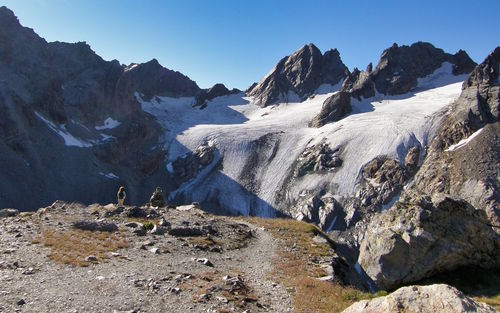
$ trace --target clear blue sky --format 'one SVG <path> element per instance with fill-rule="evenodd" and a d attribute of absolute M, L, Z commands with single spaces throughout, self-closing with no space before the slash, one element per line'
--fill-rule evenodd
<path fill-rule="evenodd" d="M 338 49 L 344 62 L 350 69 L 357 67 L 364 69 L 369 62 L 376 64 L 382 51 L 393 43 L 410 44 L 416 41 L 428 41 L 450 53 L 464 48 L 476 62 L 481 62 L 487 54 L 500 44 L 500 0 L 480 1 L 409 0 L 385 1 L 261 0 L 257 1 L 177 0 L 168 1 L 140 0 L 0 0 L 0 5 L 5 5 L 14 11 L 23 25 L 32 28 L 48 41 L 88 42 L 94 51 L 107 60 L 117 59 L 124 64 L 144 62 L 156 57 L 163 66 L 184 73 L 205 89 L 217 82 L 242 89 L 259 80 L 284 56 L 311 42 L 315 44 L 323 51 L 332 48 Z"/>

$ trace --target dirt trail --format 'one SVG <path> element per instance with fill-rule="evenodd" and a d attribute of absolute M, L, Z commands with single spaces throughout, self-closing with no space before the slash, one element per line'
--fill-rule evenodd
<path fill-rule="evenodd" d="M 270 280 L 273 259 L 276 255 L 279 247 L 269 232 L 250 224 L 222 217 L 214 217 L 194 208 L 185 211 L 171 210 L 161 215 L 174 227 L 211 227 L 215 230 L 213 238 L 217 244 L 208 248 L 191 240 L 199 240 L 206 237 L 181 237 L 168 234 L 138 236 L 125 225 L 130 219 L 116 216 L 112 219 L 120 229 L 119 233 L 129 242 L 128 248 L 118 250 L 119 255 L 108 252 L 109 258 L 87 267 L 59 264 L 46 257 L 55 250 L 39 244 L 32 244 L 34 238 L 39 238 L 43 230 L 51 229 L 56 233 L 73 232 L 72 223 L 77 220 L 94 218 L 102 221 L 102 216 L 93 216 L 90 211 L 103 207 L 86 207 L 79 205 L 62 203 L 41 215 L 37 213 L 30 217 L 15 217 L 0 219 L 0 312 L 170 312 L 217 312 L 226 310 L 233 312 L 291 312 L 292 300 L 284 287 Z M 214 266 L 202 264 L 204 257 Z M 151 251 L 158 247 L 157 254 Z M 252 236 L 247 236 L 250 229 Z"/>

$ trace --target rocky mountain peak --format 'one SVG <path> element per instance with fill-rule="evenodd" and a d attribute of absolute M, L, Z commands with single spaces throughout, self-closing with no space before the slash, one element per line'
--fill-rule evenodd
<path fill-rule="evenodd" d="M 455 56 L 444 52 L 443 50 L 435 47 L 432 44 L 424 42 L 418 42 L 408 46 L 399 46 L 395 44 L 383 52 L 378 64 L 373 73 L 374 82 L 377 90 L 382 93 L 392 95 L 406 93 L 417 85 L 417 79 L 431 74 L 445 62 L 454 63 L 454 74 L 470 73 L 476 64 L 472 61 L 464 51 L 460 51 Z"/>
<path fill-rule="evenodd" d="M 291 55 L 280 60 L 273 70 L 254 87 L 249 90 L 249 96 L 254 97 L 254 101 L 257 105 L 264 106 L 281 101 L 288 101 L 290 91 L 302 99 L 312 93 L 322 84 L 335 84 L 345 77 L 347 72 L 347 68 L 340 59 L 340 55 L 337 49 L 327 51 L 324 55 L 313 43 L 302 47 Z"/>
<path fill-rule="evenodd" d="M 423 42 L 418 42 L 408 46 L 399 46 L 395 43 L 383 52 L 375 69 L 371 63 L 367 66 L 366 71 L 359 71 L 356 67 L 352 73 L 347 73 L 341 91 L 346 92 L 358 100 L 375 96 L 376 91 L 386 95 L 398 95 L 406 93 L 417 87 L 418 79 L 432 74 L 446 62 L 452 63 L 452 74 L 457 75 L 470 73 L 476 65 L 470 58 L 465 51 L 461 50 L 454 55 L 445 52 L 429 43 Z M 330 110 L 335 110 L 339 107 L 343 107 L 342 112 L 350 112 L 350 99 L 342 96 L 343 103 L 337 103 L 332 100 L 341 98 L 336 97 L 332 99 L 327 99 L 320 114 L 309 124 L 314 127 L 321 127 L 327 123 L 335 121 L 343 117 L 336 114 L 331 114 Z"/>
<path fill-rule="evenodd" d="M 225 96 L 242 92 L 238 89 L 234 88 L 230 91 L 223 83 L 217 83 L 210 88 L 206 89 L 202 89 L 196 96 L 195 102 L 195 106 L 199 106 L 201 110 L 206 107 L 207 101 L 211 100 L 217 97 Z"/>
<path fill-rule="evenodd" d="M 186 76 L 179 72 L 168 69 L 162 66 L 156 59 L 153 59 L 148 62 L 127 67 L 120 79 L 119 85 L 130 88 L 126 86 L 132 86 L 137 89 L 134 90 L 142 93 L 146 99 L 149 99 L 155 95 L 172 96 L 194 96 L 198 93 L 200 89 L 197 84 Z"/>
<path fill-rule="evenodd" d="M 481 64 L 476 67 L 468 79 L 464 84 L 464 87 L 468 87 L 478 85 L 482 83 L 487 84 L 498 84 L 499 71 L 500 61 L 500 47 L 496 47 L 494 51 L 489 55 L 487 57 Z"/>
<path fill-rule="evenodd" d="M 0 26 L 13 25 L 21 26 L 19 22 L 17 17 L 15 15 L 11 10 L 4 6 L 0 6 Z"/>

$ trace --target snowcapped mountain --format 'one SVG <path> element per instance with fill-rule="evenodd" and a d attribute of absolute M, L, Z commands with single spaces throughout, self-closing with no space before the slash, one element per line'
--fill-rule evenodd
<path fill-rule="evenodd" d="M 116 190 L 123 184 L 131 204 L 145 203 L 156 186 L 161 186 L 173 204 L 199 202 L 204 210 L 224 214 L 238 214 L 271 217 L 284 215 L 317 224 L 335 240 L 342 264 L 348 264 L 346 279 L 369 288 L 389 288 L 463 265 L 500 265 L 498 230 L 500 224 L 499 197 L 499 47 L 478 66 L 461 50 L 453 55 L 426 43 L 419 42 L 409 46 L 394 45 L 383 52 L 375 68 L 370 64 L 365 71 L 347 69 L 336 49 L 323 53 L 311 43 L 284 58 L 260 81 L 243 92 L 217 84 L 205 91 L 183 74 L 164 68 L 155 59 L 143 64 L 120 65 L 118 61 L 104 61 L 84 43 L 48 43 L 32 30 L 21 26 L 11 11 L 1 6 L 0 16 L 0 150 L 0 207 L 15 207 L 28 210 L 45 206 L 58 199 L 88 203 L 114 201 Z M 400 263 L 401 256 L 411 254 L 422 262 L 410 274 L 411 263 L 392 277 L 383 264 Z M 448 259 L 440 250 L 434 254 L 433 247 L 455 247 L 458 252 Z M 461 218 L 470 221 L 466 230 L 458 231 Z M 471 240 L 475 233 L 482 240 Z M 405 225 L 407 217 L 412 227 Z M 449 229 L 458 230 L 450 235 Z"/>
<path fill-rule="evenodd" d="M 320 128 L 310 128 L 309 123 L 321 109 L 324 101 L 338 92 L 340 86 L 322 86 L 314 96 L 302 102 L 279 103 L 263 108 L 253 103 L 251 98 L 241 93 L 230 96 L 218 97 L 207 103 L 207 108 L 199 111 L 192 111 L 193 98 L 181 98 L 157 97 L 152 101 L 146 101 L 137 93 L 137 98 L 143 108 L 161 124 L 165 132 L 162 144 L 167 154 L 168 164 L 203 145 L 213 145 L 218 156 L 212 162 L 212 167 L 203 173 L 171 193 L 171 201 L 191 201 L 217 203 L 218 207 L 244 215 L 274 216 L 277 210 L 294 216 L 309 215 L 308 209 L 296 205 L 312 198 L 335 198 L 339 201 L 353 196 L 360 179 L 359 174 L 364 165 L 379 155 L 403 161 L 409 149 L 414 146 L 425 148 L 435 134 L 440 121 L 440 115 L 460 94 L 462 81 L 466 79 L 465 75 L 454 76 L 451 63 L 444 63 L 436 72 L 420 80 L 421 91 L 397 96 L 377 96 L 360 100 L 353 100 L 351 114 L 337 123 L 332 123 Z M 319 212 L 331 216 L 320 222 L 321 225 L 331 224 L 335 214 Z M 339 162 L 328 164 L 327 158 L 337 158 Z M 175 175 L 175 168 L 168 174 Z"/>

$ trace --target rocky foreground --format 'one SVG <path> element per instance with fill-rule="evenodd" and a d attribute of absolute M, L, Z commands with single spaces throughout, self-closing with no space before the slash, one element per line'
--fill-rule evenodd
<path fill-rule="evenodd" d="M 106 205 L 84 205 L 59 201 L 36 212 L 20 213 L 11 209 L 0 209 L 0 312 L 167 312 L 304 312 L 310 307 L 315 312 L 337 312 L 360 298 L 374 298 L 339 284 L 332 260 L 338 258 L 328 239 L 312 225 L 291 220 L 277 220 L 239 219 L 211 215 L 201 210 L 196 204 L 171 208 L 141 207 Z M 364 312 L 369 307 L 372 312 L 404 311 L 417 312 L 444 302 L 443 310 L 453 312 L 495 312 L 492 308 L 474 301 L 449 286 L 439 285 L 438 290 L 445 288 L 445 292 L 424 291 L 402 293 L 398 290 L 387 297 L 355 304 L 346 312 Z M 311 306 L 311 302 L 321 302 L 323 295 L 311 287 L 316 285 L 325 290 L 327 296 L 340 291 L 342 303 Z M 298 275 L 304 267 L 308 277 Z M 312 231 L 304 236 L 302 229 Z M 393 302 L 396 296 L 398 305 L 394 307 Z M 294 224 L 287 229 L 288 222 Z M 297 257 L 302 253 L 306 258 Z"/>
<path fill-rule="evenodd" d="M 87 207 L 82 205 L 57 202 L 51 206 L 40 210 L 36 213 L 3 219 L 0 228 L 0 249 L 2 257 L 0 263 L 0 312 L 12 312 L 19 309 L 25 312 L 116 312 L 126 311 L 145 312 L 162 312 L 174 310 L 178 312 L 257 311 L 289 312 L 293 306 L 290 296 L 283 287 L 266 278 L 266 274 L 270 271 L 277 244 L 270 234 L 255 226 L 209 215 L 193 206 L 181 207 L 167 211 L 135 207 L 117 208 L 113 205 L 103 206 L 95 205 Z"/>

